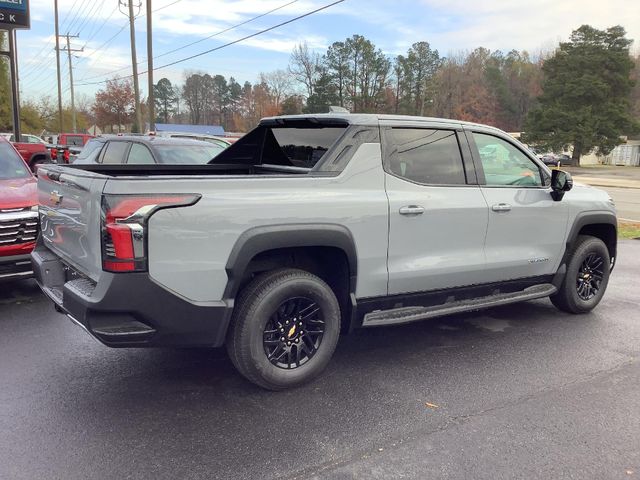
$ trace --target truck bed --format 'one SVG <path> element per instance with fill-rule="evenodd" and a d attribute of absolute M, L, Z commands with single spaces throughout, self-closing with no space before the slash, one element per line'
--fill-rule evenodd
<path fill-rule="evenodd" d="M 102 164 L 71 164 L 64 167 L 115 177 L 128 176 L 167 176 L 186 175 L 190 176 L 211 175 L 258 175 L 281 174 L 293 174 L 302 175 L 310 173 L 310 169 L 306 168 L 275 165 L 221 164 L 194 165 L 180 164 L 133 165 L 119 164 L 106 165 Z"/>

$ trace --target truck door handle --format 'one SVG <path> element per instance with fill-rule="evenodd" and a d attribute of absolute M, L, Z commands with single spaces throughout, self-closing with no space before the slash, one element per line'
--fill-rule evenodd
<path fill-rule="evenodd" d="M 416 205 L 411 205 L 407 206 L 404 206 L 399 209 L 399 213 L 402 215 L 412 216 L 413 215 L 418 215 L 423 214 L 425 210 L 424 207 Z"/>
<path fill-rule="evenodd" d="M 511 210 L 511 205 L 506 203 L 500 203 L 492 206 L 492 210 L 496 212 L 507 212 Z"/>

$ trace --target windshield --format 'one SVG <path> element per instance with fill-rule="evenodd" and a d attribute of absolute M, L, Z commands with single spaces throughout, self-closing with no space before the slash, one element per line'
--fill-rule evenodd
<path fill-rule="evenodd" d="M 23 178 L 30 177 L 30 172 L 21 158 L 9 144 L 2 142 L 0 145 L 0 180 Z"/>
<path fill-rule="evenodd" d="M 167 164 L 206 164 L 224 150 L 222 147 L 213 144 L 207 145 L 181 145 L 155 145 L 154 148 L 160 163 Z"/>
<path fill-rule="evenodd" d="M 88 159 L 90 156 L 93 161 L 97 156 L 105 142 L 96 140 L 91 140 L 86 144 L 85 148 L 81 151 L 77 157 L 77 160 L 83 160 Z"/>

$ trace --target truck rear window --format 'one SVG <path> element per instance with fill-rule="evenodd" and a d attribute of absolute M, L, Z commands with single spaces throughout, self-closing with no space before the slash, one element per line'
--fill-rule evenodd
<path fill-rule="evenodd" d="M 284 154 L 293 166 L 300 167 L 313 168 L 316 164 L 345 131 L 345 127 L 305 128 L 294 128 L 282 127 L 280 128 L 271 128 L 270 130 L 280 149 Z M 269 163 L 268 158 L 264 158 L 264 163 Z"/>
<path fill-rule="evenodd" d="M 22 159 L 9 144 L 2 142 L 0 145 L 0 180 L 23 178 L 29 177 L 31 175 Z"/>
<path fill-rule="evenodd" d="M 83 146 L 84 144 L 84 137 L 80 136 L 67 136 L 65 140 L 65 145 L 70 146 Z"/>

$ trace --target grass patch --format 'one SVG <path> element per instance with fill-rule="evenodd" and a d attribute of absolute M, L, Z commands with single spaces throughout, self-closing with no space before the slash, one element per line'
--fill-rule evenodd
<path fill-rule="evenodd" d="M 618 234 L 619 238 L 628 239 L 640 238 L 640 223 L 624 222 L 619 222 L 618 227 Z"/>

